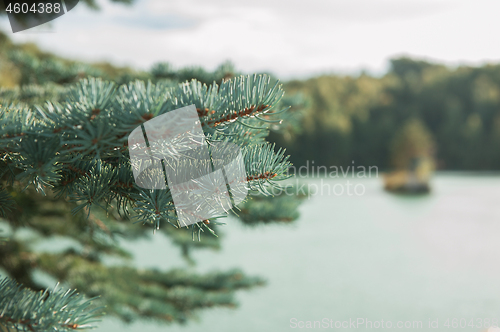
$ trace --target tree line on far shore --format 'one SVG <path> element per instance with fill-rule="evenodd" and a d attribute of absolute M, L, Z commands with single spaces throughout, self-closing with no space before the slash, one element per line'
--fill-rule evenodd
<path fill-rule="evenodd" d="M 500 170 L 500 65 L 486 65 L 479 67 L 460 66 L 456 68 L 409 58 L 392 59 L 390 69 L 382 78 L 362 74 L 356 77 L 327 75 L 300 81 L 291 81 L 286 84 L 286 93 L 300 93 L 306 98 L 308 106 L 303 115 L 300 129 L 288 135 L 271 134 L 270 139 L 285 147 L 292 157 L 292 161 L 298 166 L 312 160 L 318 165 L 351 165 L 353 161 L 358 165 L 376 165 L 382 170 L 397 167 L 404 155 L 404 146 L 400 143 L 401 137 L 414 137 L 413 146 L 432 150 L 438 169 L 455 170 Z M 393 150 L 399 146 L 400 153 L 395 155 Z"/>

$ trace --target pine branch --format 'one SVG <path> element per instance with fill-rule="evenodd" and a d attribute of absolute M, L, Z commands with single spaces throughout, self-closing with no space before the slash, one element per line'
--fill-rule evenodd
<path fill-rule="evenodd" d="M 289 223 L 297 219 L 299 216 L 298 208 L 301 201 L 307 198 L 308 192 L 301 193 L 297 187 L 291 185 L 283 189 L 287 190 L 277 190 L 273 196 L 263 194 L 256 192 L 250 193 L 249 198 L 239 206 L 239 211 L 235 213 L 237 217 L 241 219 L 245 224 L 250 225 L 266 224 L 272 222 Z"/>
<path fill-rule="evenodd" d="M 21 77 L 20 81 L 21 85 L 37 84 L 38 85 L 49 83 L 65 84 L 74 82 L 79 79 L 89 75 L 96 76 L 103 76 L 104 73 L 98 69 L 87 64 L 75 62 L 64 61 L 53 56 L 46 56 L 43 60 L 34 55 L 19 49 L 13 49 L 8 52 L 8 58 L 16 67 L 20 68 L 21 73 Z"/>
<path fill-rule="evenodd" d="M 0 99 L 5 103 L 19 102 L 25 104 L 25 105 L 44 104 L 47 100 L 56 101 L 63 97 L 67 92 L 67 88 L 52 82 L 42 85 L 31 84 L 13 88 L 14 89 L 0 88 Z"/>
<path fill-rule="evenodd" d="M 23 227 L 29 228 L 40 239 L 58 236 L 75 240 L 64 250 L 49 253 L 32 252 L 31 242 L 13 237 L 0 239 L 0 267 L 18 282 L 33 290 L 44 289 L 35 282 L 32 272 L 35 267 L 90 297 L 101 295 L 100 299 L 93 301 L 107 306 L 108 312 L 128 321 L 143 317 L 150 317 L 166 322 L 184 322 L 201 309 L 216 306 L 235 307 L 234 291 L 264 284 L 263 279 L 248 276 L 237 270 L 199 275 L 184 271 L 138 270 L 130 266 L 130 254 L 119 245 L 118 238 L 133 239 L 150 235 L 150 229 L 158 230 L 160 224 L 169 223 L 175 227 L 162 227 L 161 231 L 182 249 L 182 255 L 191 263 L 190 250 L 197 248 L 220 248 L 220 242 L 215 232 L 224 223 L 217 218 L 203 220 L 186 228 L 179 227 L 171 193 L 167 190 L 146 190 L 137 186 L 131 169 L 128 145 L 128 133 L 145 122 L 184 106 L 195 105 L 210 151 L 216 144 L 233 143 L 240 147 L 247 174 L 246 185 L 261 194 L 241 203 L 241 211 L 234 209 L 242 221 L 249 224 L 274 221 L 288 221 L 297 217 L 296 208 L 300 200 L 295 197 L 272 197 L 271 187 L 282 188 L 279 183 L 286 178 L 290 164 L 284 150 L 278 149 L 265 141 L 269 131 L 280 126 L 284 111 L 282 86 L 265 75 L 242 76 L 234 77 L 235 69 L 227 63 L 210 73 L 198 68 L 185 68 L 174 73 L 168 66 L 158 66 L 152 70 L 153 82 L 131 80 L 145 75 L 131 72 L 117 73 L 115 68 L 100 67 L 62 60 L 49 54 L 27 52 L 19 47 L 14 47 L 7 61 L 20 72 L 20 88 L 0 91 L 0 214 L 14 232 Z M 6 279 L 0 285 L 0 324 L 28 331 L 56 330 L 61 331 L 85 328 L 96 316 L 99 311 L 92 311 L 90 303 L 74 291 L 34 292 Z M 104 258 L 118 259 L 123 265 L 106 265 Z M 103 77 L 85 79 L 72 83 L 88 74 Z M 198 242 L 203 232 L 215 235 Z M 137 220 L 148 226 L 134 225 L 131 220 Z M 114 77 L 115 82 L 106 82 L 105 77 Z"/>
<path fill-rule="evenodd" d="M 284 93 L 278 82 L 271 86 L 269 77 L 254 75 L 227 80 L 218 85 L 205 86 L 195 80 L 172 87 L 161 84 L 144 83 L 139 81 L 117 87 L 114 83 L 96 79 L 82 80 L 67 93 L 66 100 L 35 107 L 36 111 L 22 107 L 13 110 L 9 108 L 2 109 L 5 116 L 0 120 L 5 129 L 0 130 L 0 141 L 5 143 L 4 156 L 7 166 L 16 169 L 15 179 L 34 186 L 38 190 L 43 192 L 46 187 L 52 188 L 60 195 L 79 203 L 74 212 L 90 208 L 94 205 L 105 208 L 113 202 L 122 212 L 126 212 L 126 206 L 131 204 L 144 222 L 152 223 L 157 228 L 161 219 L 176 225 L 173 201 L 168 191 L 163 194 L 148 192 L 135 185 L 130 167 L 126 137 L 135 127 L 153 117 L 183 106 L 194 104 L 201 110 L 207 110 L 200 119 L 208 141 L 230 141 L 244 147 L 243 151 L 250 187 L 268 193 L 266 187 L 286 178 L 284 174 L 289 165 L 283 151 L 274 152 L 272 146 L 262 143 L 270 120 L 258 117 L 278 115 L 282 111 L 274 111 Z M 195 225 L 197 233 L 204 229 L 210 230 L 206 224 Z"/>
<path fill-rule="evenodd" d="M 0 187 L 0 217 L 4 217 L 8 211 L 12 211 L 14 207 L 15 202 L 14 201 L 10 195 L 5 189 Z"/>
<path fill-rule="evenodd" d="M 285 149 L 280 149 L 275 154 L 274 149 L 274 145 L 270 144 L 266 144 L 264 145 L 255 145 L 244 149 L 243 154 L 246 165 L 250 165 L 247 169 L 247 180 L 251 190 L 256 190 L 265 195 L 273 195 L 269 192 L 267 184 L 280 190 L 281 186 L 277 183 L 289 178 L 288 170 L 291 165 L 285 153 Z"/>
<path fill-rule="evenodd" d="M 184 322 L 199 309 L 214 306 L 235 306 L 233 295 L 235 290 L 262 284 L 262 279 L 246 276 L 236 271 L 200 276 L 174 271 L 166 273 L 155 271 L 140 272 L 132 268 L 120 266 L 106 267 L 100 260 L 99 255 L 105 253 L 118 257 L 129 257 L 128 253 L 118 247 L 115 235 L 131 238 L 143 235 L 146 227 L 131 227 L 131 217 L 158 229 L 161 223 L 170 223 L 175 227 L 161 227 L 182 249 L 183 254 L 188 261 L 191 248 L 209 247 L 218 248 L 217 236 L 207 241 L 192 241 L 205 233 L 215 234 L 217 227 L 223 223 L 216 218 L 201 221 L 186 228 L 179 228 L 170 190 L 148 190 L 136 186 L 130 166 L 127 135 L 140 124 L 180 107 L 194 104 L 201 114 L 200 120 L 209 146 L 230 142 L 240 146 L 247 175 L 247 186 L 266 195 L 271 195 L 270 187 L 280 188 L 279 181 L 286 179 L 289 163 L 285 151 L 265 142 L 269 127 L 276 125 L 282 111 L 280 101 L 283 91 L 278 83 L 272 84 L 267 76 L 246 76 L 208 86 L 196 81 L 175 85 L 163 82 L 155 84 L 137 81 L 121 86 L 98 79 L 86 79 L 67 89 L 58 101 L 30 107 L 20 104 L 5 104 L 0 110 L 0 182 L 12 185 L 16 194 L 12 201 L 6 190 L 0 191 L 0 205 L 13 229 L 25 224 L 42 236 L 59 235 L 75 239 L 82 249 L 72 248 L 62 253 L 32 253 L 27 245 L 12 239 L 0 247 L 1 255 L 0 265 L 17 280 L 22 279 L 26 285 L 37 288 L 29 272 L 34 266 L 91 296 L 101 295 L 110 312 L 128 321 L 144 315 L 165 321 Z M 244 202 L 241 218 L 245 220 L 252 203 Z M 35 189 L 47 196 L 36 196 Z"/>
<path fill-rule="evenodd" d="M 5 278 L 0 283 L 0 324 L 8 328 L 12 328 L 25 331 L 38 331 L 43 332 L 51 330 L 63 331 L 67 331 L 90 328 L 92 323 L 98 321 L 97 319 L 101 314 L 102 308 L 93 308 L 93 302 L 95 299 L 86 300 L 74 290 L 58 290 L 56 286 L 52 291 L 36 292 L 23 287 L 12 280 Z"/>
<path fill-rule="evenodd" d="M 106 267 L 102 263 L 82 257 L 73 253 L 44 254 L 39 257 L 39 268 L 83 291 L 88 296 L 100 295 L 106 305 L 106 311 L 127 321 L 132 321 L 140 317 L 148 317 L 167 322 L 175 322 L 184 323 L 189 317 L 194 317 L 199 309 L 217 306 L 235 307 L 234 295 L 235 290 L 245 289 L 264 284 L 264 280 L 260 278 L 247 276 L 237 269 L 226 272 L 215 272 L 201 275 L 179 270 L 164 272 L 156 270 L 147 270 L 139 271 L 127 266 L 118 266 Z"/>

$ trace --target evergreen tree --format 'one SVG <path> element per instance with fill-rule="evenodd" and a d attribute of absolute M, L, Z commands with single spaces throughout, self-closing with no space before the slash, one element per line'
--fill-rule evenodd
<path fill-rule="evenodd" d="M 127 136 L 134 128 L 155 117 L 181 107 L 195 104 L 207 142 L 228 141 L 241 147 L 251 193 L 246 201 L 234 211 L 234 216 L 244 223 L 251 225 L 272 222 L 289 222 L 297 218 L 297 207 L 302 198 L 280 195 L 280 182 L 288 177 L 289 162 L 285 152 L 266 141 L 269 130 L 276 130 L 286 114 L 281 98 L 284 93 L 280 84 L 263 75 L 230 77 L 228 65 L 221 66 L 213 73 L 205 73 L 204 84 L 197 79 L 181 82 L 187 77 L 186 70 L 171 77 L 154 76 L 161 68 L 152 70 L 154 83 L 131 79 L 121 84 L 101 78 L 87 78 L 68 85 L 87 73 L 100 74 L 95 66 L 80 66 L 77 76 L 71 65 L 46 67 L 36 58 L 27 61 L 22 54 L 15 54 L 10 58 L 14 66 L 29 63 L 41 70 L 22 73 L 19 87 L 0 91 L 0 222 L 9 226 L 0 245 L 0 268 L 9 276 L 0 283 L 0 326 L 31 331 L 61 331 L 84 328 L 104 312 L 128 321 L 147 316 L 166 322 L 185 322 L 200 309 L 216 306 L 235 306 L 233 295 L 236 290 L 250 288 L 265 283 L 261 277 L 248 276 L 239 270 L 198 274 L 182 270 L 137 270 L 127 264 L 108 266 L 102 261 L 104 257 L 130 258 L 130 254 L 119 245 L 118 239 L 132 240 L 152 235 L 152 230 L 164 232 L 175 244 L 181 247 L 184 257 L 191 262 L 190 251 L 199 248 L 216 248 L 221 245 L 217 233 L 222 223 L 218 217 L 185 227 L 179 227 L 169 190 L 147 190 L 137 186 L 132 175 L 127 144 Z M 35 237 L 46 238 L 57 236 L 73 239 L 77 244 L 62 252 L 38 252 L 30 247 L 32 240 L 17 236 L 21 229 L 30 229 Z M 44 272 L 77 291 L 47 291 L 33 275 L 35 270 Z M 27 78 L 37 76 L 35 82 Z"/>

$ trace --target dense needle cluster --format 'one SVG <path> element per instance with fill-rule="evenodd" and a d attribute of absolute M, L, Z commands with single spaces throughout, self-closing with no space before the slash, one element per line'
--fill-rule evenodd
<path fill-rule="evenodd" d="M 184 106 L 196 104 L 207 142 L 231 141 L 241 147 L 252 197 L 234 211 L 236 217 L 248 224 L 272 221 L 290 221 L 295 219 L 299 198 L 272 197 L 269 188 L 281 189 L 280 181 L 288 177 L 287 171 L 290 165 L 283 151 L 266 142 L 265 136 L 284 119 L 286 108 L 280 100 L 284 93 L 279 82 L 272 82 L 265 74 L 224 79 L 220 84 L 207 85 L 195 80 L 179 83 L 170 81 L 146 82 L 137 80 L 121 85 L 98 78 L 87 78 L 69 86 L 58 86 L 53 99 L 43 103 L 26 103 L 14 92 L 2 91 L 4 97 L 0 111 L 0 222 L 7 223 L 11 231 L 0 244 L 0 266 L 14 281 L 6 278 L 0 286 L 0 325 L 42 332 L 42 324 L 51 324 L 61 331 L 84 327 L 102 312 L 94 307 L 106 305 L 106 312 L 128 321 L 141 317 L 151 317 L 168 322 L 184 322 L 199 309 L 214 306 L 234 306 L 233 291 L 262 284 L 262 278 L 247 276 L 238 270 L 200 275 L 178 270 L 164 272 L 155 270 L 141 271 L 127 265 L 109 266 L 103 263 L 103 254 L 127 259 L 131 256 L 118 245 L 118 238 L 132 239 L 146 236 L 145 230 L 161 226 L 163 233 L 179 246 L 184 257 L 191 263 L 190 249 L 207 247 L 218 248 L 220 244 L 217 237 L 206 237 L 199 241 L 202 231 L 214 234 L 220 222 L 217 218 L 190 225 L 188 229 L 178 227 L 175 210 L 169 190 L 146 190 L 135 185 L 130 165 L 127 142 L 128 134 L 139 125 L 157 116 Z M 27 226 L 42 238 L 58 235 L 75 239 L 78 245 L 60 252 L 36 252 L 26 241 L 15 236 L 15 231 Z M 53 302 L 59 305 L 63 303 L 57 292 L 43 292 L 44 287 L 31 275 L 35 268 L 78 290 L 65 299 L 72 304 L 53 311 L 52 320 L 42 320 L 40 310 Z M 260 204 L 265 201 L 281 213 L 264 215 L 252 207 L 252 200 Z M 13 295 L 33 301 L 15 303 L 7 299 Z M 81 316 L 71 314 L 72 320 L 62 319 L 76 310 Z M 90 302 L 83 300 L 83 295 L 94 299 Z M 41 95 L 51 95 L 41 88 Z M 16 281 L 27 287 L 22 289 Z"/>

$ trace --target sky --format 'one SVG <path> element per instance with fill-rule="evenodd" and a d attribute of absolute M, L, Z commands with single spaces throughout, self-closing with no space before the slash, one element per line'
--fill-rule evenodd
<path fill-rule="evenodd" d="M 497 37 L 500 30 L 500 1 L 494 0 L 260 0 L 245 1 L 225 0 L 136 0 L 134 5 L 127 6 L 100 0 L 101 11 L 92 11 L 82 4 L 50 24 L 13 34 L 5 17 L 0 20 L 0 27 L 16 42 L 33 41 L 43 49 L 71 58 L 89 61 L 108 61 L 117 65 L 126 65 L 141 69 L 148 69 L 156 62 L 169 62 L 176 67 L 200 65 L 210 70 L 226 60 L 232 61 L 237 69 L 247 73 L 269 71 L 283 78 L 299 78 L 325 73 L 355 74 L 363 70 L 380 75 L 388 69 L 388 59 L 404 55 L 454 65 L 464 64 L 477 65 L 485 63 L 500 62 L 500 44 Z"/>

